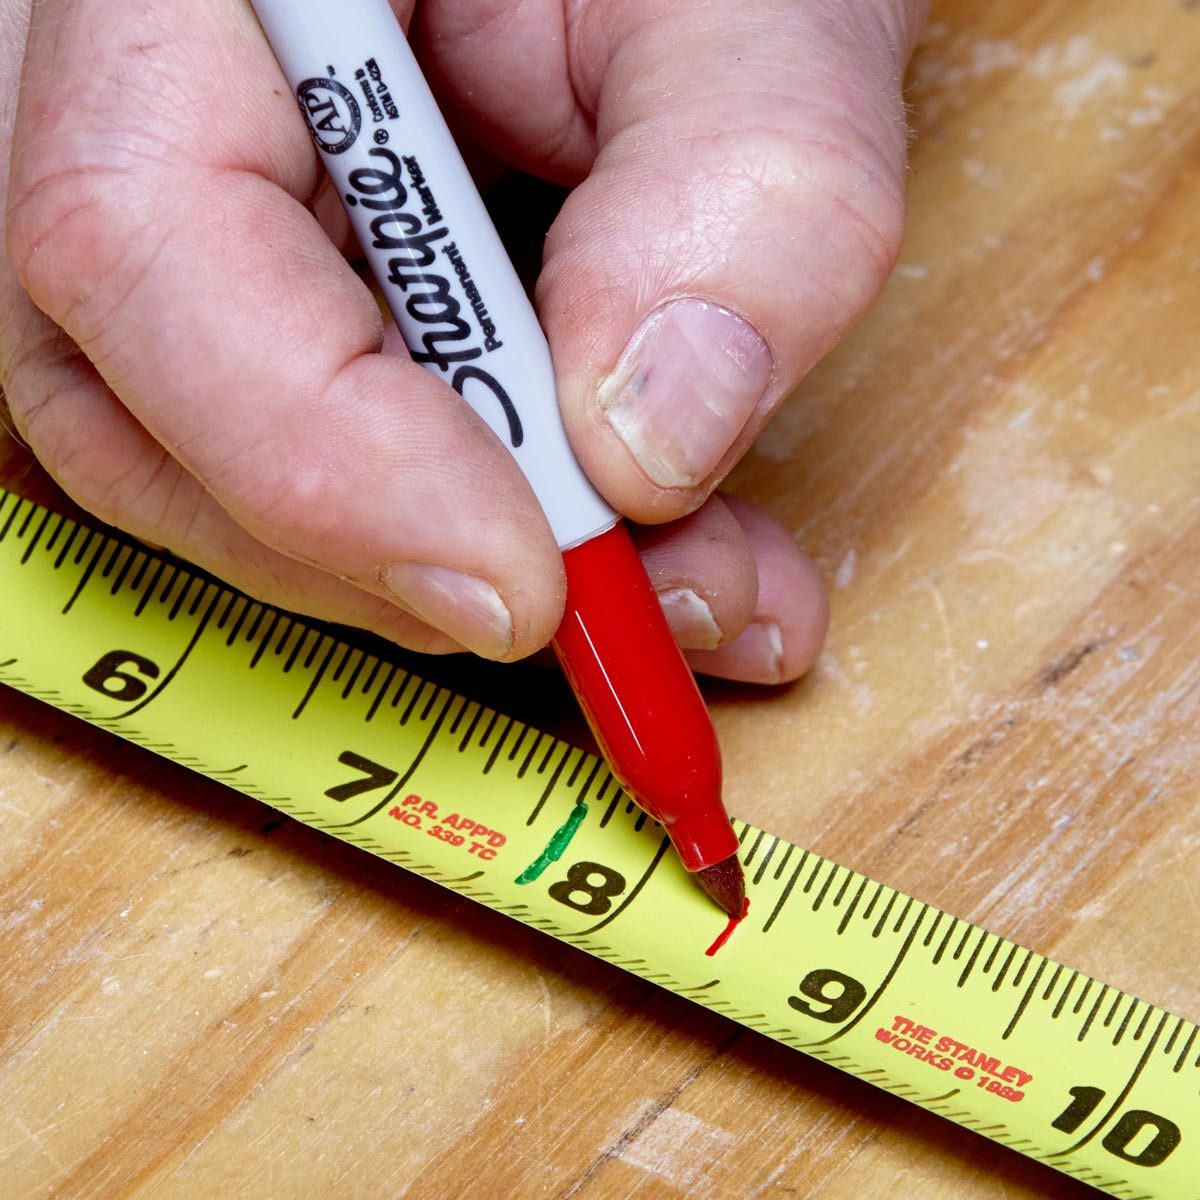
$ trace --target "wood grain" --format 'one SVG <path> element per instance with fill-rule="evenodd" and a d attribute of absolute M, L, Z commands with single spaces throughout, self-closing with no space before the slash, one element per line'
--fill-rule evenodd
<path fill-rule="evenodd" d="M 1200 13 L 1194 0 L 1014 0 L 998 6 L 947 0 L 937 6 L 911 75 L 914 124 L 909 233 L 903 260 L 879 307 L 794 396 L 736 474 L 736 486 L 783 518 L 824 568 L 834 600 L 830 647 L 807 682 L 774 695 L 715 686 L 711 693 L 727 757 L 730 807 L 740 815 L 1186 1016 L 1200 1018 L 1199 632 L 1195 592 L 1200 568 L 1200 90 Z M 6 690 L 0 698 L 0 1189 L 3 1197 L 754 1197 L 1072 1197 L 1090 1194 L 1060 1176 L 236 796 Z M 544 677 L 479 670 L 464 686 L 525 689 L 548 717 L 563 698 Z M 3 446 L 0 479 L 42 498 L 49 489 L 12 442 Z"/>

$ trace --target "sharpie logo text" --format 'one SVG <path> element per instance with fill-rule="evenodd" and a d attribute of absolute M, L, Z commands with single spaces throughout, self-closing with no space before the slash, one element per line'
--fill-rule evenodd
<path fill-rule="evenodd" d="M 377 165 L 351 170 L 346 202 L 371 214 L 367 227 L 371 247 L 388 255 L 386 283 L 402 292 L 403 299 L 392 303 L 393 311 L 405 313 L 419 333 L 405 335 L 413 361 L 429 365 L 442 374 L 456 391 L 465 396 L 468 387 L 485 389 L 499 405 L 507 425 L 508 439 L 514 448 L 521 446 L 525 436 L 517 409 L 500 381 L 477 363 L 486 353 L 502 346 L 483 299 L 437 205 L 415 157 L 402 158 L 380 145 L 367 151 Z M 478 327 L 469 321 L 451 283 L 455 277 Z M 406 168 L 409 182 L 403 181 Z"/>

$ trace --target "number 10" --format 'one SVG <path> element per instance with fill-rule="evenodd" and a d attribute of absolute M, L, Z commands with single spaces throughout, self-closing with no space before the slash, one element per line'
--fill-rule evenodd
<path fill-rule="evenodd" d="M 1160 1165 L 1179 1144 L 1182 1137 L 1179 1127 L 1171 1120 L 1145 1110 L 1131 1109 L 1123 1114 L 1101 1143 L 1104 1149 L 1128 1162 L 1141 1166 L 1150 1167 Z M 1106 1094 L 1103 1089 L 1089 1086 L 1076 1086 L 1068 1090 L 1073 1100 L 1052 1123 L 1053 1128 L 1072 1134 L 1093 1113 Z M 1154 1137 L 1142 1150 L 1135 1154 L 1128 1152 L 1128 1145 L 1146 1128 L 1156 1130 Z"/>

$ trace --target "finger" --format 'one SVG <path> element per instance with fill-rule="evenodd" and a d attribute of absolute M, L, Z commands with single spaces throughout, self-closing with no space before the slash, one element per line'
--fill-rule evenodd
<path fill-rule="evenodd" d="M 634 528 L 634 535 L 641 557 L 679 643 L 684 649 L 713 650 L 740 635 L 754 614 L 758 593 L 757 569 L 754 552 L 742 528 L 720 496 L 712 496 L 696 513 L 666 525 Z"/>
<path fill-rule="evenodd" d="M 255 598 L 286 610 L 369 630 L 407 648 L 428 654 L 463 650 L 457 642 L 390 603 L 338 578 L 286 557 L 258 542 L 230 518 L 189 474 L 160 447 L 114 398 L 79 350 L 27 301 L 21 320 L 0 325 L 0 377 L 17 427 L 38 457 L 72 499 L 104 521 L 194 563 Z"/>
<path fill-rule="evenodd" d="M 332 180 L 327 178 L 321 185 L 310 207 L 323 233 L 345 258 L 353 261 L 362 257 L 361 251 L 342 202 L 332 184 Z"/>
<path fill-rule="evenodd" d="M 559 375 L 563 410 L 574 445 L 590 476 L 616 507 L 645 523 L 693 510 L 744 452 L 780 400 L 856 321 L 882 288 L 898 249 L 902 226 L 905 135 L 899 85 L 916 22 L 903 0 L 845 0 L 831 21 L 826 3 L 764 0 L 732 7 L 717 0 L 653 0 L 649 5 L 595 4 L 584 8 L 573 33 L 574 75 L 580 95 L 594 98 L 599 152 L 590 174 L 567 201 L 550 234 L 537 295 Z"/>
<path fill-rule="evenodd" d="M 424 0 L 417 9 L 409 38 L 448 121 L 492 154 L 521 169 L 558 183 L 575 184 L 585 175 L 595 154 L 595 134 L 591 111 L 580 104 L 572 80 L 570 8 L 559 0 L 469 0 Z"/>
<path fill-rule="evenodd" d="M 744 532 L 757 564 L 758 599 L 751 619 L 738 638 L 714 650 L 691 651 L 686 657 L 697 672 L 749 683 L 774 684 L 790 682 L 805 673 L 815 661 L 826 636 L 829 619 L 828 598 L 815 568 L 799 549 L 794 539 L 762 510 L 742 500 L 726 495 L 721 498 Z"/>
<path fill-rule="evenodd" d="M 374 302 L 304 207 L 316 189 L 316 157 L 263 39 L 240 5 L 211 0 L 203 22 L 176 5 L 156 9 L 154 39 L 148 43 L 139 6 L 48 0 L 31 33 L 14 145 L 8 232 L 9 255 L 32 299 L 80 346 L 140 425 L 195 477 L 237 524 L 271 549 L 358 584 L 490 658 L 518 658 L 550 638 L 562 613 L 562 563 L 544 517 L 516 464 L 486 426 L 448 386 L 411 362 L 378 355 L 382 329 Z M 203 65 L 219 53 L 236 65 L 215 97 Z M 189 103 L 146 107 L 145 98 L 166 78 Z M 213 44 L 195 47 L 196 25 Z"/>

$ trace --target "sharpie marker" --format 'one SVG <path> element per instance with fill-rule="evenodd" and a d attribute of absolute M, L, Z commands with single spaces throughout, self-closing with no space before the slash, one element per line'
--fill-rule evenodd
<path fill-rule="evenodd" d="M 549 348 L 537 318 L 387 0 L 253 0 L 255 8 L 413 359 L 452 386 L 507 446 L 531 484 L 563 553 L 567 583 L 566 613 L 553 646 L 608 764 L 627 793 L 665 828 L 684 865 L 730 917 L 742 917 L 744 882 L 736 837 L 722 803 L 720 754 L 712 722 L 625 527 L 590 484 L 570 448 L 559 410 Z"/>

